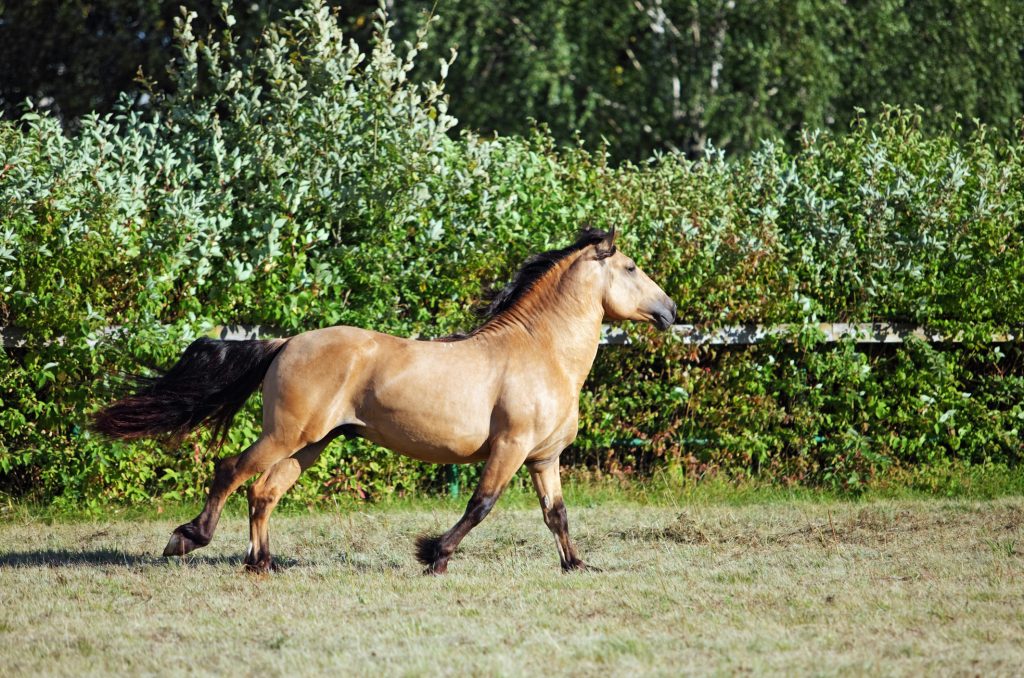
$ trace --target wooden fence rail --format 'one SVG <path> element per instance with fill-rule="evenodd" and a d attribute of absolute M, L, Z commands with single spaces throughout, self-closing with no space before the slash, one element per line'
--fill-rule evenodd
<path fill-rule="evenodd" d="M 879 323 L 821 323 L 809 326 L 797 324 L 782 324 L 770 326 L 755 324 L 729 326 L 709 329 L 690 324 L 676 324 L 671 330 L 681 342 L 691 345 L 754 345 L 772 336 L 789 335 L 810 328 L 816 329 L 827 343 L 834 343 L 848 338 L 859 344 L 899 344 L 912 337 L 931 343 L 959 343 L 960 336 L 947 337 L 910 324 L 877 322 Z M 207 336 L 228 340 L 260 339 L 281 336 L 287 333 L 266 326 L 252 325 L 221 325 L 211 329 Z M 600 344 L 612 346 L 631 344 L 627 330 L 620 326 L 603 325 Z M 4 348 L 26 348 L 29 344 L 23 331 L 13 327 L 0 328 L 0 339 Z M 1021 340 L 1022 331 L 992 335 L 989 341 L 993 343 L 1006 343 Z M 109 327 L 101 334 L 114 335 L 124 330 L 119 327 Z M 63 343 L 63 337 L 52 341 Z"/>

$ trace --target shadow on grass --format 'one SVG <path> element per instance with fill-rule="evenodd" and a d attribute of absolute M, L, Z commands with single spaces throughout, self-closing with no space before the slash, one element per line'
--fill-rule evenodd
<path fill-rule="evenodd" d="M 242 555 L 223 555 L 189 554 L 183 558 L 175 556 L 168 558 L 158 555 L 132 553 L 111 549 L 76 550 L 72 549 L 41 549 L 16 552 L 0 552 L 0 570 L 7 568 L 52 568 L 115 567 L 128 569 L 151 568 L 196 568 L 229 566 L 241 573 L 245 572 Z M 384 558 L 378 559 L 362 554 L 351 554 L 342 552 L 330 560 L 331 564 L 362 572 L 382 572 L 399 570 L 403 566 L 397 560 Z M 273 559 L 275 573 L 282 573 L 293 569 L 300 570 L 313 564 L 309 561 L 276 554 Z"/>
<path fill-rule="evenodd" d="M 167 558 L 158 555 L 134 554 L 112 549 L 97 549 L 84 551 L 64 549 L 49 549 L 18 552 L 0 552 L 0 568 L 33 567 L 47 567 L 118 566 L 127 568 L 180 566 L 190 567 L 232 565 L 242 569 L 242 560 L 240 556 L 217 555 L 213 556 L 201 555 L 189 556 L 183 559 L 177 557 Z M 275 558 L 276 564 L 284 570 L 298 565 L 298 561 L 286 558 Z"/>

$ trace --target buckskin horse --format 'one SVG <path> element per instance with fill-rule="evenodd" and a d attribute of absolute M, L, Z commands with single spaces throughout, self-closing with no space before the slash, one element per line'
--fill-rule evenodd
<path fill-rule="evenodd" d="M 597 353 L 603 320 L 649 321 L 664 331 L 675 321 L 676 304 L 615 245 L 615 233 L 587 228 L 571 246 L 531 256 L 487 307 L 482 324 L 471 332 L 435 341 L 412 340 L 343 325 L 315 330 L 284 339 L 239 341 L 195 340 L 169 371 L 94 415 L 93 428 L 111 438 L 124 440 L 163 435 L 178 439 L 203 424 L 210 425 L 220 440 L 246 399 L 263 384 L 262 434 L 246 451 L 218 460 L 208 498 L 200 515 L 173 531 L 163 556 L 184 555 L 210 542 L 226 499 L 248 479 L 263 473 L 249 488 L 250 544 L 244 563 L 249 571 L 266 572 L 272 568 L 267 520 L 280 498 L 334 438 L 357 436 L 418 460 L 447 464 L 484 462 L 480 479 L 462 518 L 444 534 L 417 539 L 417 557 L 431 574 L 445 573 L 451 556 L 468 532 L 483 520 L 517 470 L 525 463 L 540 501 L 544 521 L 554 536 L 563 571 L 586 569 L 570 538 L 559 473 L 559 454 L 577 438 L 579 394 Z"/>

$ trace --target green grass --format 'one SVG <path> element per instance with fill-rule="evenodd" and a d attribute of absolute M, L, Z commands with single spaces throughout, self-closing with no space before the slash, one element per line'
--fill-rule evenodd
<path fill-rule="evenodd" d="M 1024 663 L 1024 498 L 1006 497 L 993 500 L 874 498 L 840 502 L 823 497 L 687 503 L 676 498 L 646 506 L 628 496 L 605 502 L 596 491 L 579 488 L 569 517 L 581 554 L 604 572 L 562 575 L 551 538 L 526 493 L 513 493 L 463 544 L 445 577 L 425 577 L 411 555 L 414 536 L 448 527 L 461 511 L 448 500 L 305 514 L 293 508 L 272 521 L 272 546 L 286 570 L 270 576 L 245 575 L 240 564 L 248 533 L 243 517 L 226 517 L 213 544 L 183 561 L 156 556 L 179 517 L 65 521 L 14 510 L 0 524 L 0 675 L 202 672 L 272 675 L 325 673 L 368 674 L 736 674 L 1015 674 Z"/>
<path fill-rule="evenodd" d="M 874 479 L 859 488 L 842 490 L 803 486 L 784 486 L 769 478 L 712 476 L 695 481 L 676 470 L 659 470 L 650 478 L 617 477 L 563 468 L 563 483 L 567 502 L 574 506 L 644 505 L 662 507 L 733 505 L 803 502 L 868 502 L 876 500 L 949 499 L 979 500 L 1024 496 L 1024 467 L 999 465 L 936 465 L 892 472 L 886 476 Z M 201 504 L 155 498 L 148 504 L 95 504 L 86 508 L 63 508 L 28 504 L 0 493 L 0 518 L 58 521 L 94 520 L 98 518 L 143 519 L 156 515 L 180 521 L 191 519 L 201 508 Z M 327 495 L 314 504 L 305 503 L 293 493 L 285 496 L 276 514 L 305 514 L 311 510 L 364 511 L 370 506 L 400 510 L 462 510 L 474 486 L 471 477 L 463 481 L 460 495 L 454 498 L 442 493 L 429 496 L 423 493 L 387 496 L 373 504 L 345 495 Z M 537 499 L 525 469 L 521 469 L 501 499 L 502 506 L 524 509 L 537 507 Z M 241 517 L 248 515 L 243 492 L 238 492 L 229 501 L 225 514 Z"/>

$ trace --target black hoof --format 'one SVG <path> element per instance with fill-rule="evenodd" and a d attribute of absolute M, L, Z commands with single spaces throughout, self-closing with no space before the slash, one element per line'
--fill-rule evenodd
<path fill-rule="evenodd" d="M 448 558 L 442 558 L 431 563 L 424 569 L 423 574 L 430 576 L 438 576 L 446 574 L 448 563 Z"/>
<path fill-rule="evenodd" d="M 269 557 L 253 563 L 246 562 L 244 567 L 245 571 L 251 574 L 264 575 L 281 571 L 283 568 Z"/>
<path fill-rule="evenodd" d="M 592 565 L 588 565 L 581 560 L 577 558 L 571 561 L 562 563 L 562 568 L 563 572 L 590 572 L 599 573 L 604 571 Z"/>
<path fill-rule="evenodd" d="M 189 540 L 181 535 L 177 532 L 173 532 L 162 554 L 164 557 L 183 556 L 192 551 L 195 547 Z"/>
<path fill-rule="evenodd" d="M 183 556 L 196 549 L 205 546 L 209 543 L 210 539 L 201 534 L 194 524 L 189 523 L 180 526 L 173 532 L 163 552 L 163 557 L 178 556 Z"/>

